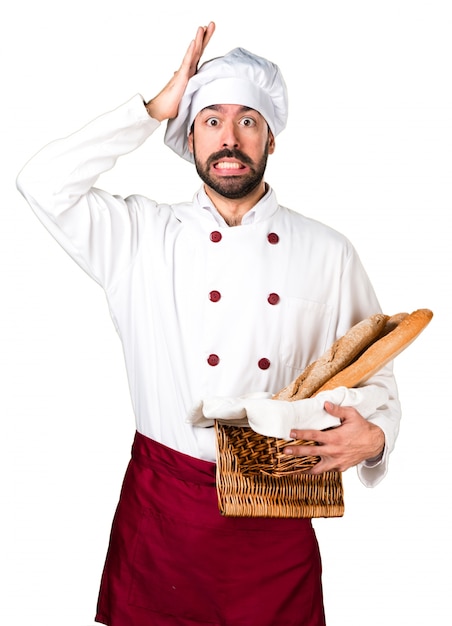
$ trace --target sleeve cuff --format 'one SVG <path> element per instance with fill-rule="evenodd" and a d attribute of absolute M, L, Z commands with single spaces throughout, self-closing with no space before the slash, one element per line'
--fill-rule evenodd
<path fill-rule="evenodd" d="M 357 467 L 358 476 L 363 485 L 370 488 L 374 487 L 381 482 L 386 475 L 388 470 L 389 454 L 388 446 L 385 444 L 384 448 L 381 454 L 376 457 L 366 460 L 359 464 Z"/>
<path fill-rule="evenodd" d="M 381 452 L 381 453 L 376 456 L 366 460 L 363 462 L 363 466 L 367 468 L 373 468 L 380 464 L 382 461 L 386 447 L 386 444 Z"/>

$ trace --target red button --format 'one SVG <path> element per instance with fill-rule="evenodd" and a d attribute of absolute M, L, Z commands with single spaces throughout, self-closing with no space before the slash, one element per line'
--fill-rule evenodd
<path fill-rule="evenodd" d="M 280 302 L 280 297 L 278 294 L 274 293 L 270 293 L 267 299 L 269 303 L 269 304 L 274 305 L 278 304 L 279 300 Z"/>
<path fill-rule="evenodd" d="M 218 291 L 214 290 L 209 293 L 209 297 L 210 301 L 214 302 L 218 302 L 221 298 L 221 293 Z"/>
<path fill-rule="evenodd" d="M 214 366 L 218 365 L 219 361 L 220 361 L 219 357 L 215 354 L 210 354 L 207 360 L 207 361 L 209 365 Z"/>
<path fill-rule="evenodd" d="M 265 358 L 261 358 L 258 362 L 258 367 L 263 370 L 265 370 L 269 368 L 270 367 L 270 363 L 269 359 Z"/>
<path fill-rule="evenodd" d="M 277 244 L 279 241 L 279 236 L 275 233 L 269 233 L 267 237 L 268 240 L 270 244 Z"/>
<path fill-rule="evenodd" d="M 220 232 L 218 231 L 212 231 L 210 235 L 210 240 L 215 243 L 220 241 L 222 238 L 222 236 Z"/>

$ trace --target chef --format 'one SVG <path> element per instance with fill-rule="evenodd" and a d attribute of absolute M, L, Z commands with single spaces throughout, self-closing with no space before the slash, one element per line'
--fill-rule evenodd
<path fill-rule="evenodd" d="M 287 125 L 287 90 L 278 66 L 241 48 L 197 67 L 215 24 L 199 28 L 177 72 L 157 96 L 146 103 L 139 94 L 68 137 L 49 144 L 28 162 L 18 177 L 17 186 L 43 224 L 70 255 L 105 291 L 112 318 L 122 342 L 136 422 L 136 434 L 114 522 L 101 585 L 96 621 L 112 626 L 144 626 L 209 624 L 227 626 L 324 625 L 321 564 L 315 533 L 309 519 L 227 518 L 219 515 L 215 486 L 215 434 L 208 421 L 198 428 L 189 417 L 206 397 L 240 397 L 255 392 L 276 393 L 358 321 L 381 309 L 355 250 L 345 237 L 324 225 L 278 204 L 275 192 L 264 179 L 267 160 L 275 152 L 276 136 Z M 361 482 L 371 487 L 384 477 L 397 434 L 400 411 L 392 369 L 388 366 L 370 380 L 368 389 L 384 390 L 384 399 L 365 417 L 353 403 L 326 403 L 321 412 L 342 424 L 333 430 L 294 430 L 291 436 L 319 441 L 321 460 L 312 473 L 357 466 Z M 100 174 L 112 168 L 118 158 L 138 148 L 168 119 L 164 142 L 180 156 L 194 163 L 203 184 L 190 202 L 161 205 L 141 195 L 120 198 L 94 186 Z M 301 446 L 290 451 L 301 456 L 307 451 Z"/>

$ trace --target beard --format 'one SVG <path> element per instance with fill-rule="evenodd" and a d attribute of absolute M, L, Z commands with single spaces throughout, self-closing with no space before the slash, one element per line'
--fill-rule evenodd
<path fill-rule="evenodd" d="M 239 199 L 243 198 L 256 189 L 263 179 L 266 167 L 268 156 L 269 143 L 267 142 L 263 155 L 259 161 L 255 163 L 246 155 L 237 149 L 225 149 L 211 155 L 204 165 L 197 159 L 195 145 L 193 145 L 193 153 L 195 165 L 198 174 L 202 181 L 215 192 L 224 197 L 230 199 Z M 249 173 L 242 176 L 241 175 L 214 177 L 210 174 L 210 169 L 213 163 L 220 161 L 223 158 L 234 158 L 249 166 Z"/>

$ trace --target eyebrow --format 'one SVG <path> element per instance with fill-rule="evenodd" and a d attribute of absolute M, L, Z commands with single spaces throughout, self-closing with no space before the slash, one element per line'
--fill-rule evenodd
<path fill-rule="evenodd" d="M 201 111 L 202 112 L 207 110 L 211 110 L 219 112 L 223 112 L 224 110 L 223 105 L 219 104 L 215 104 L 204 107 Z M 240 112 L 245 112 L 255 110 L 250 107 L 242 105 L 240 109 Z"/>

